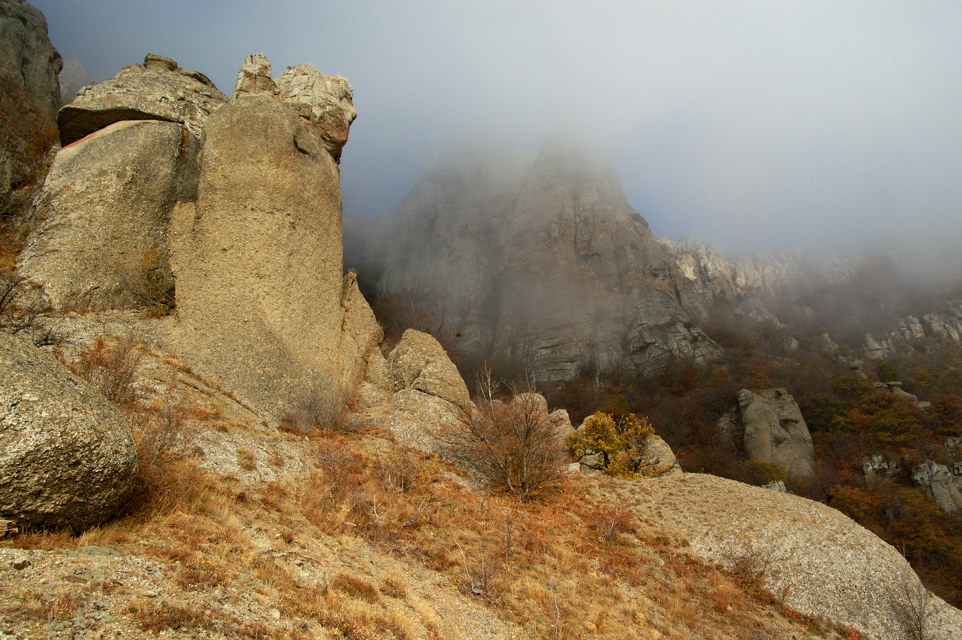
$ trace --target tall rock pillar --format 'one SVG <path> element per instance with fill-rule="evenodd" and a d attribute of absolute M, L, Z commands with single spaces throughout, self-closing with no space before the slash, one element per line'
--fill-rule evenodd
<path fill-rule="evenodd" d="M 173 219 L 174 263 L 182 356 L 259 408 L 276 418 L 306 394 L 319 396 L 333 408 L 339 407 L 347 390 L 341 378 L 347 356 L 341 350 L 344 290 L 339 173 L 327 128 L 313 116 L 318 103 L 342 109 L 340 114 L 326 114 L 343 125 L 342 145 L 355 114 L 346 81 L 324 77 L 311 68 L 295 67 L 299 75 L 310 76 L 317 86 L 341 88 L 341 96 L 314 95 L 304 90 L 296 102 L 286 99 L 282 83 L 249 82 L 243 68 L 235 98 L 211 116 L 204 129 L 196 206 L 188 203 L 179 207 Z M 262 68 L 267 60 L 259 56 L 244 66 Z"/>

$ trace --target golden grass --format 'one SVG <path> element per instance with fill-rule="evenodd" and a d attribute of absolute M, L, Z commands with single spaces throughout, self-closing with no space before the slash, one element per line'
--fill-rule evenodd
<path fill-rule="evenodd" d="M 502 494 L 479 495 L 451 478 L 458 470 L 445 462 L 369 434 L 317 432 L 310 441 L 314 469 L 309 477 L 245 486 L 236 481 L 215 478 L 184 453 L 159 456 L 146 470 L 143 489 L 127 516 L 74 538 L 61 534 L 24 533 L 16 537 L 15 546 L 46 549 L 98 545 L 149 555 L 168 566 L 177 597 L 133 600 L 128 612 L 147 634 L 170 628 L 216 631 L 229 637 L 310 638 L 309 622 L 343 638 L 437 638 L 444 625 L 428 596 L 395 570 L 361 573 L 340 568 L 329 577 L 305 581 L 282 550 L 299 548 L 305 536 L 359 541 L 383 554 L 436 571 L 464 594 L 521 626 L 532 637 L 558 640 L 655 638 L 740 638 L 745 628 L 780 637 L 780 626 L 796 624 L 825 639 L 835 633 L 784 608 L 747 575 L 731 574 L 690 559 L 681 543 L 650 529 L 612 492 L 586 490 L 596 480 L 577 475 L 565 478 L 559 491 L 526 503 Z M 243 621 L 225 612 L 202 612 L 190 603 L 192 595 L 231 585 L 260 595 L 292 619 L 288 622 Z M 268 533 L 274 550 L 266 555 L 249 529 L 253 523 Z M 47 601 L 42 615 L 71 608 L 71 602 Z"/>

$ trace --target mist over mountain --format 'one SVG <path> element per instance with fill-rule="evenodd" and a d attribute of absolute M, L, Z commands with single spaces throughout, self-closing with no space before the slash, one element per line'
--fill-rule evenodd
<path fill-rule="evenodd" d="M 938 260 L 946 239 L 924 251 L 907 243 L 901 248 L 800 249 L 768 254 L 725 254 L 695 238 L 672 241 L 655 236 L 643 216 L 628 203 L 618 177 L 600 153 L 588 146 L 554 140 L 533 151 L 490 142 L 454 145 L 427 169 L 397 210 L 376 220 L 349 219 L 346 225 L 346 265 L 357 267 L 370 295 L 381 299 L 381 310 L 397 322 L 430 330 L 466 358 L 518 363 L 542 380 L 562 380 L 593 373 L 652 375 L 676 360 L 704 364 L 724 357 L 705 325 L 720 318 L 785 327 L 801 336 L 828 334 L 829 339 L 862 348 L 867 335 L 887 336 L 904 317 L 938 312 L 962 292 L 957 259 L 951 255 Z"/>

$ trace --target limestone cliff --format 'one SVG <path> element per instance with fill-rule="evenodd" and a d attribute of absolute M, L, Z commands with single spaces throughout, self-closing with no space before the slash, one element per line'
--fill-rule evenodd
<path fill-rule="evenodd" d="M 610 371 L 628 364 L 643 373 L 662 370 L 673 357 L 703 362 L 718 355 L 719 349 L 691 320 L 677 267 L 649 230 L 646 222 L 627 202 L 614 172 L 603 163 L 587 157 L 578 149 L 549 144 L 533 157 L 522 153 L 485 158 L 478 155 L 449 159 L 419 182 L 397 212 L 380 223 L 375 239 L 367 245 L 368 254 L 383 275 L 379 285 L 383 292 L 410 297 L 435 319 L 445 337 L 466 352 L 479 357 L 499 357 L 519 363 L 543 380 L 567 379 L 584 372 Z"/>

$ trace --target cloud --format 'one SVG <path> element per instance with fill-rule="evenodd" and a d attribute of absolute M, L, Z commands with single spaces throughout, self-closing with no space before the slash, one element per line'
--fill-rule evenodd
<path fill-rule="evenodd" d="M 87 84 L 90 79 L 85 67 L 79 59 L 75 58 L 65 60 L 59 76 L 62 103 L 66 104 L 72 101 L 76 96 L 80 88 Z"/>
<path fill-rule="evenodd" d="M 785 245 L 883 241 L 893 238 L 962 236 L 962 37 L 962 5 L 950 0 L 924 2 L 797 0 L 712 2 L 708 0 L 564 2 L 480 0 L 470 3 L 357 0 L 353 2 L 150 2 L 95 0 L 83 3 L 36 0 L 51 24 L 51 38 L 65 56 L 78 58 L 100 80 L 154 50 L 207 73 L 228 94 L 243 56 L 254 51 L 270 56 L 278 73 L 288 64 L 308 63 L 351 80 L 359 113 L 342 164 L 346 213 L 373 215 L 395 207 L 420 171 L 454 136 L 491 134 L 530 149 L 551 131 L 593 141 L 612 159 L 633 205 L 647 217 L 656 233 L 672 237 L 687 235 L 733 249 L 770 249 Z"/>

